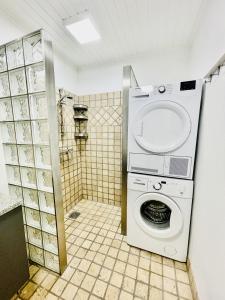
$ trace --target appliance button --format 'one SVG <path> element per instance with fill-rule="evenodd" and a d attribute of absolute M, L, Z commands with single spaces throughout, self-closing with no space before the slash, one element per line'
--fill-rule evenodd
<path fill-rule="evenodd" d="M 157 183 L 153 185 L 153 188 L 156 190 L 160 190 L 162 188 L 162 184 L 161 183 Z"/>
<path fill-rule="evenodd" d="M 158 92 L 160 93 L 164 93 L 166 91 L 166 87 L 163 85 L 158 87 Z"/>

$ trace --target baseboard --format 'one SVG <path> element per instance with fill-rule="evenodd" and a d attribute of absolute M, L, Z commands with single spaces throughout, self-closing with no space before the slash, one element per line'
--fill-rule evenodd
<path fill-rule="evenodd" d="M 187 263 L 188 275 L 189 275 L 190 285 L 192 291 L 193 299 L 196 300 L 200 300 L 199 298 L 197 289 L 194 277 L 192 270 L 191 263 L 188 257 Z"/>

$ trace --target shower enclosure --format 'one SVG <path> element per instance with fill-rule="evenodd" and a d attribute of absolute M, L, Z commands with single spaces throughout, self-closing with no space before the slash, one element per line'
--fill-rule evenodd
<path fill-rule="evenodd" d="M 10 197 L 22 200 L 23 206 L 24 226 L 28 255 L 31 260 L 56 272 L 62 273 L 67 263 L 66 254 L 63 206 L 61 186 L 60 168 L 58 144 L 58 130 L 52 47 L 51 42 L 47 40 L 43 31 L 39 30 L 7 44 L 0 46 L 0 126 L 7 172 Z"/>

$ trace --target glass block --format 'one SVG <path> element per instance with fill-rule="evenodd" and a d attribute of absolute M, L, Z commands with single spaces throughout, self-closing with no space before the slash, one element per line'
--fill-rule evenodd
<path fill-rule="evenodd" d="M 39 198 L 40 210 L 46 212 L 53 214 L 55 213 L 55 210 L 54 197 L 52 193 L 45 192 L 39 191 L 38 194 L 39 194 Z"/>
<path fill-rule="evenodd" d="M 41 35 L 39 34 L 25 38 L 24 39 L 24 49 L 25 59 L 25 63 L 28 64 L 34 63 L 43 60 L 43 55 L 42 44 Z"/>
<path fill-rule="evenodd" d="M 50 147 L 48 146 L 41 145 L 39 146 L 35 146 L 35 159 L 36 167 L 41 168 L 47 169 L 51 169 L 51 162 L 50 151 Z"/>
<path fill-rule="evenodd" d="M 48 145 L 49 143 L 49 137 L 48 122 L 43 120 L 39 120 L 41 121 L 32 121 L 33 139 L 35 144 L 39 144 Z"/>
<path fill-rule="evenodd" d="M 12 110 L 11 99 L 9 98 L 5 98 L 0 100 L 0 121 L 13 121 L 13 115 Z"/>
<path fill-rule="evenodd" d="M 35 189 L 36 187 L 36 177 L 35 170 L 34 168 L 30 168 L 23 167 L 19 168 L 21 169 L 21 174 L 22 184 L 24 187 L 33 188 Z"/>
<path fill-rule="evenodd" d="M 28 120 L 30 119 L 29 112 L 28 97 L 26 96 L 20 96 L 16 97 L 13 97 L 12 100 L 14 116 L 14 120 Z"/>
<path fill-rule="evenodd" d="M 28 88 L 29 93 L 45 91 L 45 71 L 44 64 L 42 63 L 37 63 L 39 64 L 32 65 L 26 68 L 27 72 L 27 76 Z"/>
<path fill-rule="evenodd" d="M 47 213 L 41 212 L 42 228 L 45 231 L 52 234 L 56 234 L 56 223 L 55 216 Z"/>
<path fill-rule="evenodd" d="M 23 201 L 23 199 L 22 188 L 18 186 L 10 185 L 9 186 L 9 191 L 10 199 L 12 199 L 14 201 Z"/>
<path fill-rule="evenodd" d="M 24 204 L 27 208 L 28 207 L 36 209 L 39 209 L 38 199 L 38 195 L 37 190 L 30 189 L 24 188 L 23 189 L 24 200 Z"/>
<path fill-rule="evenodd" d="M 7 165 L 6 167 L 7 171 L 7 175 L 8 181 L 9 184 L 20 185 L 21 185 L 20 175 L 20 171 L 18 166 L 11 166 Z"/>
<path fill-rule="evenodd" d="M 27 226 L 27 231 L 28 239 L 29 243 L 30 243 L 37 246 L 42 247 L 42 234 L 40 230 L 38 229 Z"/>
<path fill-rule="evenodd" d="M 36 93 L 38 94 L 33 94 L 29 96 L 30 101 L 31 119 L 47 119 L 48 117 L 48 111 L 46 94 L 44 93 Z"/>
<path fill-rule="evenodd" d="M 1 47 L 0 50 L 0 72 L 3 72 L 7 70 L 7 66 L 6 57 L 5 47 Z"/>
<path fill-rule="evenodd" d="M 42 249 L 35 246 L 29 244 L 29 254 L 30 254 L 29 256 L 31 260 L 41 265 L 44 265 L 44 256 L 43 251 Z"/>
<path fill-rule="evenodd" d="M 16 143 L 15 131 L 14 127 L 14 123 L 10 122 L 8 122 L 0 124 L 1 128 L 1 134 L 2 142 L 5 143 Z"/>
<path fill-rule="evenodd" d="M 24 65 L 23 50 L 22 43 L 21 39 L 20 41 L 18 41 L 6 46 L 7 59 L 8 63 L 8 68 L 11 69 L 19 67 L 23 65 Z"/>
<path fill-rule="evenodd" d="M 58 254 L 58 246 L 57 237 L 53 235 L 43 232 L 43 237 L 44 249 L 49 251 L 55 254 Z"/>
<path fill-rule="evenodd" d="M 18 159 L 17 150 L 17 146 L 12 144 L 4 144 L 3 146 L 4 152 L 4 156 L 6 164 L 18 165 Z"/>
<path fill-rule="evenodd" d="M 29 225 L 36 228 L 41 229 L 40 219 L 40 215 L 39 211 L 28 208 L 25 208 L 26 218 L 27 225 Z"/>
<path fill-rule="evenodd" d="M 8 77 L 8 73 L 1 73 L 0 76 L 0 98 L 7 97 L 11 96 L 10 95 L 9 82 Z"/>
<path fill-rule="evenodd" d="M 29 121 L 20 121 L 15 123 L 16 131 L 16 136 L 18 145 L 19 144 L 32 144 L 32 138 L 31 125 Z"/>
<path fill-rule="evenodd" d="M 50 269 L 58 273 L 59 273 L 59 260 L 58 256 L 55 255 L 49 252 L 45 251 L 44 250 L 45 260 L 45 266 Z"/>
<path fill-rule="evenodd" d="M 26 83 L 25 70 L 24 68 L 20 68 L 20 69 L 13 70 L 9 72 L 9 78 L 10 82 L 11 94 L 13 96 L 25 94 L 27 93 Z"/>
<path fill-rule="evenodd" d="M 37 179 L 38 189 L 43 191 L 50 192 L 50 193 L 53 192 L 52 177 L 52 172 L 48 170 L 41 169 L 37 169 Z"/>
<path fill-rule="evenodd" d="M 21 166 L 34 167 L 34 161 L 33 146 L 29 145 L 18 145 L 18 148 L 19 162 Z"/>

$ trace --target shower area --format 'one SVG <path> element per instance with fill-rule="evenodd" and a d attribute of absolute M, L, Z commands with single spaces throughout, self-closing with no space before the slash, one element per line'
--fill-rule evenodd
<path fill-rule="evenodd" d="M 99 226 L 103 224 L 109 231 L 109 224 L 115 232 L 126 234 L 126 140 L 122 132 L 126 132 L 127 121 L 126 116 L 128 100 L 128 92 L 132 81 L 131 74 L 131 67 L 124 67 L 124 90 L 112 92 L 87 95 L 76 95 L 64 89 L 55 87 L 54 76 L 54 62 L 51 42 L 47 39 L 43 30 L 39 30 L 7 44 L 0 46 L 0 121 L 1 139 L 3 146 L 10 199 L 21 201 L 23 210 L 24 226 L 28 257 L 30 261 L 61 274 L 65 270 L 70 253 L 70 249 L 66 249 L 66 244 L 75 247 L 65 240 L 69 235 L 67 231 L 73 217 L 81 215 L 82 221 L 91 223 L 100 221 Z M 82 226 L 85 231 L 84 225 L 77 222 L 77 227 Z M 122 206 L 122 222 L 120 212 Z"/>

